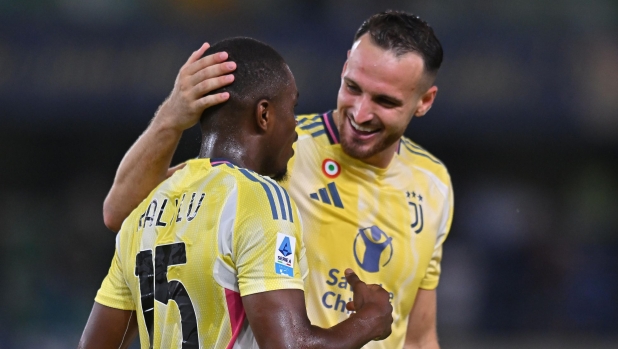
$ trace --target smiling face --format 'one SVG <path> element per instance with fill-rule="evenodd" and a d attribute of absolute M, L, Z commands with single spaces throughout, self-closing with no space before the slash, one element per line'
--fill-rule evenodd
<path fill-rule="evenodd" d="M 367 33 L 357 40 L 350 51 L 342 73 L 342 81 L 338 95 L 336 121 L 340 136 L 340 142 L 345 153 L 372 165 L 382 168 L 388 166 L 397 148 L 397 142 L 402 135 L 413 116 L 422 116 L 430 109 L 438 88 L 431 85 L 433 79 L 425 73 L 424 62 L 420 55 L 412 52 L 397 56 L 392 51 L 384 50 L 373 43 Z"/>

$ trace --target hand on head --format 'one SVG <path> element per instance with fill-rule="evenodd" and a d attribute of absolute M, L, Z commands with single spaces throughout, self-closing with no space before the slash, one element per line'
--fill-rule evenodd
<path fill-rule="evenodd" d="M 221 103 L 229 99 L 229 93 L 225 92 L 211 95 L 207 94 L 233 82 L 235 77 L 231 74 L 236 68 L 236 63 L 227 61 L 228 55 L 225 51 L 202 57 L 203 53 L 211 46 L 206 42 L 198 50 L 193 52 L 187 61 L 180 69 L 171 93 L 161 106 L 153 121 L 162 123 L 169 127 L 182 131 L 187 129 L 198 123 L 204 110 L 208 108 Z"/>
<path fill-rule="evenodd" d="M 388 337 L 391 333 L 391 326 L 393 321 L 392 312 L 393 309 L 390 300 L 389 293 L 379 285 L 375 284 L 367 284 L 361 280 L 349 267 L 345 272 L 345 276 L 353 292 L 353 301 L 346 303 L 346 309 L 357 312 L 351 316 L 360 316 L 369 323 L 369 328 L 375 332 L 375 340 L 382 340 Z"/>

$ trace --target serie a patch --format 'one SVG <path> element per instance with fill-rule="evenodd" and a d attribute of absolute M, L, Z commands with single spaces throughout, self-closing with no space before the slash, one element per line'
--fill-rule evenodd
<path fill-rule="evenodd" d="M 296 242 L 294 237 L 289 236 L 281 233 L 277 233 L 276 247 L 275 254 L 275 269 L 276 273 L 282 275 L 286 275 L 292 277 L 294 276 L 294 257 Z"/>

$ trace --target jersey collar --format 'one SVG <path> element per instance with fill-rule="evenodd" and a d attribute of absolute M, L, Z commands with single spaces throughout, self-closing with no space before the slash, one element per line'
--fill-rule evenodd
<path fill-rule="evenodd" d="M 209 160 L 212 167 L 214 167 L 225 164 L 231 167 L 234 166 L 239 167 L 231 161 L 227 159 L 223 158 L 210 158 Z"/>
<path fill-rule="evenodd" d="M 325 131 L 330 143 L 333 144 L 340 144 L 339 137 L 339 133 L 334 120 L 333 115 L 333 111 L 331 110 L 321 115 L 322 123 L 323 121 Z"/>

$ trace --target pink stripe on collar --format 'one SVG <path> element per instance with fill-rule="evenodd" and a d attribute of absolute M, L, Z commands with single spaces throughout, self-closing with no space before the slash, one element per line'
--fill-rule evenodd
<path fill-rule="evenodd" d="M 335 135 L 334 131 L 333 130 L 333 125 L 330 124 L 329 119 L 327 113 L 324 113 L 323 116 L 324 122 L 326 126 L 326 128 L 329 133 L 335 144 L 338 144 L 339 142 L 339 141 Z"/>

